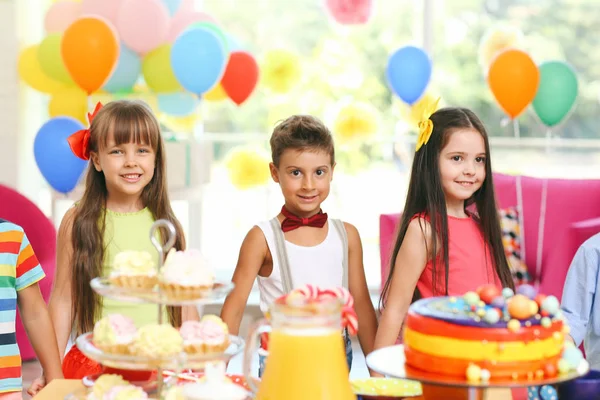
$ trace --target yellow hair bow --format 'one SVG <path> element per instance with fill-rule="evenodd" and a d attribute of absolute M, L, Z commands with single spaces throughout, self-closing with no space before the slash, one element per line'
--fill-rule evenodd
<path fill-rule="evenodd" d="M 418 151 L 422 146 L 427 144 L 431 136 L 433 129 L 433 123 L 430 118 L 430 117 L 437 109 L 440 99 L 439 96 L 435 102 L 431 102 L 420 105 L 422 108 L 422 115 L 421 120 L 418 124 L 419 132 L 416 145 L 416 151 Z"/>

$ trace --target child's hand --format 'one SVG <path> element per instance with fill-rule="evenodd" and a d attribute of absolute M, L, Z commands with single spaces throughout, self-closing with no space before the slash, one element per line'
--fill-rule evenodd
<path fill-rule="evenodd" d="M 28 394 L 33 397 L 38 394 L 38 392 L 42 390 L 45 387 L 46 383 L 46 379 L 44 375 L 41 375 L 41 376 L 35 379 L 27 390 Z"/>

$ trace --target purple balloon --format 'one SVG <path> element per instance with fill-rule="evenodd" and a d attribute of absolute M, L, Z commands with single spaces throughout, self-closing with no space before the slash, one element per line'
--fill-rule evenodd
<path fill-rule="evenodd" d="M 531 285 L 527 284 L 523 284 L 518 287 L 516 291 L 517 294 L 520 294 L 529 298 L 533 300 L 536 297 L 537 293 L 536 289 Z"/>

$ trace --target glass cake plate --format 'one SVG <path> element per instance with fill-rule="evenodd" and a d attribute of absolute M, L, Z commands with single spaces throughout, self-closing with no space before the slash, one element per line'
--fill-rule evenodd
<path fill-rule="evenodd" d="M 151 358 L 145 356 L 107 353 L 102 351 L 93 344 L 92 337 L 92 333 L 88 332 L 79 336 L 76 340 L 76 345 L 85 356 L 107 367 L 128 370 L 150 370 L 158 368 L 175 370 L 188 369 L 198 370 L 203 369 L 206 363 L 220 361 L 227 362 L 234 356 L 238 354 L 243 350 L 245 343 L 243 339 L 239 336 L 229 335 L 230 343 L 225 352 L 194 355 L 183 352 L 172 356 Z"/>
<path fill-rule="evenodd" d="M 564 382 L 570 381 L 585 375 L 589 372 L 589 368 L 585 370 L 572 371 L 552 378 L 525 380 L 515 380 L 511 379 L 503 380 L 494 380 L 478 383 L 467 381 L 466 377 L 464 378 L 439 375 L 411 368 L 405 364 L 404 345 L 395 345 L 379 349 L 367 355 L 366 360 L 367 366 L 373 370 L 388 377 L 403 379 L 407 379 L 420 382 L 425 385 L 453 388 L 459 388 L 466 389 L 468 394 L 468 399 L 478 399 L 486 389 L 495 388 L 523 388 L 535 386 L 553 385 Z M 425 399 L 429 398 L 425 395 Z"/>
<path fill-rule="evenodd" d="M 106 297 L 116 300 L 137 303 L 149 303 L 174 306 L 187 305 L 193 305 L 211 304 L 224 298 L 230 293 L 234 286 L 233 282 L 216 282 L 212 288 L 201 292 L 199 297 L 192 299 L 182 299 L 169 296 L 157 287 L 150 289 L 134 289 L 115 285 L 110 282 L 108 278 L 94 278 L 90 283 L 92 288 L 100 295 Z"/>

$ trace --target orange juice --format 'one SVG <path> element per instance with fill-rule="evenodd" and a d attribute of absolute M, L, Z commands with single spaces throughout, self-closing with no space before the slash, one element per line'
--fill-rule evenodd
<path fill-rule="evenodd" d="M 269 355 L 263 377 L 256 396 L 256 400 L 356 400 L 349 382 L 349 371 L 346 361 L 343 340 L 339 330 L 326 327 L 308 329 L 296 328 L 283 328 L 271 331 L 269 339 Z"/>

